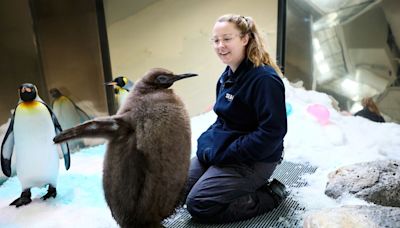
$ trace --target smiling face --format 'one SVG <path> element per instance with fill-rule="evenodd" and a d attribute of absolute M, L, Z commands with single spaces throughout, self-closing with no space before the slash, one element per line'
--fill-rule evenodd
<path fill-rule="evenodd" d="M 245 57 L 245 52 L 248 41 L 248 36 L 247 34 L 243 36 L 238 28 L 233 23 L 229 22 L 216 22 L 213 29 L 213 34 L 212 41 L 214 49 L 219 58 L 233 70 L 234 72 Z"/>

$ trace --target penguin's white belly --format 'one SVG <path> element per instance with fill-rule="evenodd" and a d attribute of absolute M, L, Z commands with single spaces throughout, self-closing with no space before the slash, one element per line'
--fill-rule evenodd
<path fill-rule="evenodd" d="M 125 101 L 127 97 L 129 92 L 128 92 L 125 90 L 121 89 L 119 93 L 116 96 L 117 103 L 118 107 L 121 107 Z"/>
<path fill-rule="evenodd" d="M 63 130 L 65 130 L 74 127 L 79 124 L 81 123 L 80 115 L 79 114 L 75 106 L 72 102 L 71 100 L 64 96 L 62 96 L 56 100 L 53 104 L 53 111 L 57 118 Z M 69 141 L 69 147 L 71 151 L 75 151 L 78 150 L 82 142 L 82 140 L 80 139 L 77 139 Z M 60 157 L 62 156 L 61 154 Z"/>
<path fill-rule="evenodd" d="M 54 125 L 52 121 L 50 113 L 44 105 L 40 104 L 33 107 L 26 108 L 24 107 L 17 107 L 14 123 L 14 132 L 16 159 L 16 167 L 17 175 L 21 183 L 23 189 L 33 187 L 41 187 L 47 184 L 51 184 L 56 188 L 59 166 L 59 160 L 56 146 L 52 140 L 55 135 Z"/>

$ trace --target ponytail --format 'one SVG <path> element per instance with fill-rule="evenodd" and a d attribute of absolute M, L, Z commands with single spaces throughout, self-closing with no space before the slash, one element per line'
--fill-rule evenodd
<path fill-rule="evenodd" d="M 378 115 L 380 115 L 380 112 L 377 106 L 371 97 L 365 97 L 367 98 L 363 98 L 361 102 L 362 106 L 369 109 L 369 111 L 370 111 Z"/>

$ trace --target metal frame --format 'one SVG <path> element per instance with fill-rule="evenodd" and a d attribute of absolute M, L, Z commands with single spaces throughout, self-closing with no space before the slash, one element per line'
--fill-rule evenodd
<path fill-rule="evenodd" d="M 109 82 L 113 80 L 112 74 L 112 70 L 110 56 L 108 41 L 107 30 L 105 15 L 103 0 L 95 0 L 97 20 L 98 24 L 99 38 L 101 54 L 102 64 L 103 68 L 104 82 Z M 105 89 L 107 100 L 108 111 L 110 115 L 113 114 L 115 109 L 114 94 L 113 88 L 106 86 Z"/>
<path fill-rule="evenodd" d="M 286 37 L 286 23 L 287 1 L 285 0 L 278 0 L 278 12 L 277 33 L 277 54 L 276 52 L 277 59 L 277 63 L 281 68 L 282 73 L 286 72 L 285 71 L 285 57 Z"/>

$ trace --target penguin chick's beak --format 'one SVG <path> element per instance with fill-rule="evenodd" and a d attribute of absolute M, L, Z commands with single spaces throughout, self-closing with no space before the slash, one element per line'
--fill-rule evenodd
<path fill-rule="evenodd" d="M 191 77 L 196 76 L 197 76 L 197 74 L 189 73 L 185 73 L 187 74 L 171 75 L 164 75 L 162 74 L 157 76 L 154 81 L 156 84 L 160 85 L 165 88 L 170 86 L 175 82 L 182 79 Z"/>
<path fill-rule="evenodd" d="M 191 77 L 198 76 L 198 74 L 190 73 L 186 73 L 184 74 L 174 75 L 174 76 L 169 78 L 168 83 L 171 83 L 172 84 L 177 81 L 183 79 Z"/>
<path fill-rule="evenodd" d="M 175 81 L 182 79 L 191 77 L 198 76 L 198 74 L 192 73 L 188 73 L 184 74 L 176 75 L 177 79 Z"/>

